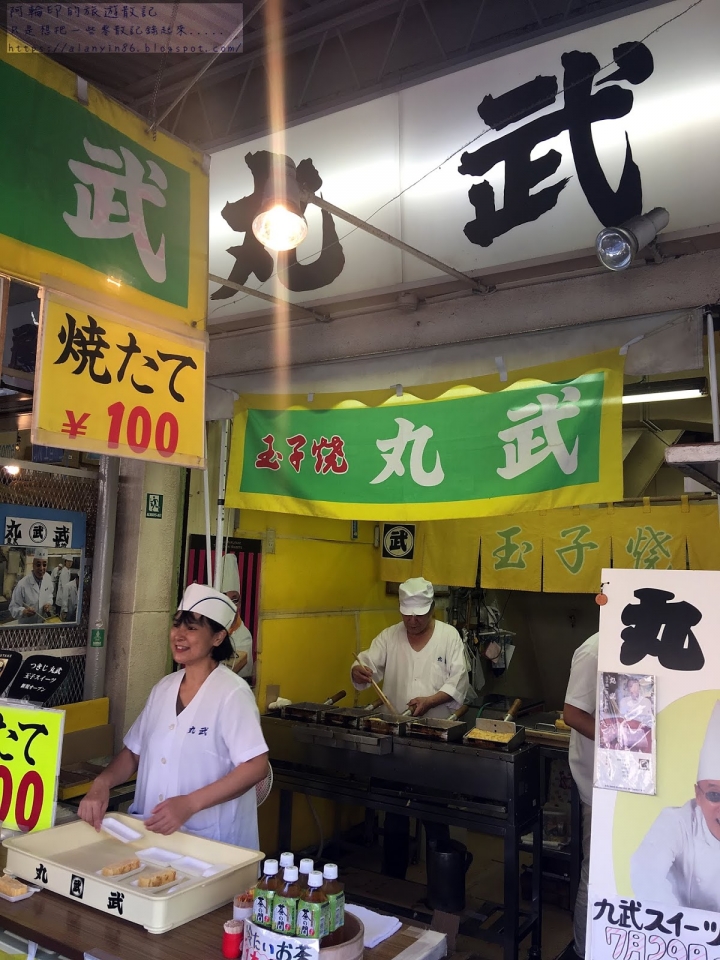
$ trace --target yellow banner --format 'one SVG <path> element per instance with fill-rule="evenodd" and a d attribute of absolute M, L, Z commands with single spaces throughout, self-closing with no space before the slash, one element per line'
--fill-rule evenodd
<path fill-rule="evenodd" d="M 480 570 L 482 586 L 492 589 L 507 589 L 529 591 L 540 591 L 542 579 L 543 533 L 543 517 L 540 513 L 494 518 L 483 523 Z"/>
<path fill-rule="evenodd" d="M 612 564 L 614 568 L 637 569 L 686 569 L 686 515 L 679 506 L 651 506 L 648 502 L 645 506 L 628 509 L 616 509 L 612 516 Z"/>
<path fill-rule="evenodd" d="M 720 570 L 720 521 L 717 502 L 701 503 L 690 502 L 688 512 L 684 517 L 687 533 L 687 542 L 688 556 L 690 569 L 699 570 Z"/>
<path fill-rule="evenodd" d="M 543 550 L 543 589 L 547 592 L 571 592 L 596 593 L 600 590 L 602 569 L 610 567 L 611 553 L 610 518 L 605 508 L 550 511 L 544 519 Z"/>
<path fill-rule="evenodd" d="M 46 297 L 43 304 L 33 412 L 32 439 L 33 443 L 191 467 L 204 467 L 205 343 L 173 333 L 129 323 L 120 316 L 104 313 L 65 297 Z"/>
<path fill-rule="evenodd" d="M 15 706 L 8 701 L 0 700 L 0 785 L 0 821 L 10 829 L 26 831 L 47 829 L 54 824 L 55 808 L 65 715 L 64 711 Z"/>

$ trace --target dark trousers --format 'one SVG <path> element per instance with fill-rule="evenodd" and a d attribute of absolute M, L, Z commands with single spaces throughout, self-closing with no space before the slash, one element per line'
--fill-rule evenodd
<path fill-rule="evenodd" d="M 393 813 L 386 813 L 384 823 L 383 864 L 382 871 L 385 875 L 399 879 L 404 879 L 409 862 L 410 846 L 410 823 L 408 817 Z M 450 840 L 449 825 L 430 821 L 423 821 L 427 847 L 433 845 L 442 849 L 448 846 Z"/>

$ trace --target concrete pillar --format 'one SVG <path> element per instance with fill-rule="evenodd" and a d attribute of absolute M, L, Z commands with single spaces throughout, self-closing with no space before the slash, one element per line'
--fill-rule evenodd
<path fill-rule="evenodd" d="M 176 607 L 178 596 L 178 573 L 185 472 L 181 467 L 121 459 L 114 562 L 108 635 L 106 693 L 110 698 L 110 718 L 116 729 L 116 750 L 120 749 L 124 734 L 140 712 L 152 687 L 170 668 L 168 645 L 170 618 Z M 146 518 L 147 494 L 159 494 L 163 497 L 162 518 Z"/>

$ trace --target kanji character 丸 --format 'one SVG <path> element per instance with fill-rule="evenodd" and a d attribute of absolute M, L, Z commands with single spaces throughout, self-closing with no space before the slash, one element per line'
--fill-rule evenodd
<path fill-rule="evenodd" d="M 100 373 L 95 366 L 104 359 L 104 351 L 109 348 L 109 343 L 104 339 L 106 332 L 91 315 L 87 316 L 88 323 L 84 326 L 79 325 L 74 317 L 66 312 L 67 328 L 62 327 L 58 335 L 59 342 L 64 345 L 60 355 L 54 364 L 63 364 L 71 359 L 77 363 L 77 367 L 72 371 L 72 375 L 80 375 L 87 369 L 92 380 L 97 383 L 107 384 L 113 379 L 107 367 Z"/>
<path fill-rule="evenodd" d="M 700 670 L 704 666 L 705 658 L 699 643 L 691 628 L 700 622 L 702 614 L 696 607 L 685 601 L 671 603 L 676 594 L 653 588 L 642 588 L 633 592 L 640 604 L 629 604 L 623 609 L 621 618 L 626 627 L 620 634 L 623 641 L 620 651 L 620 660 L 625 666 L 639 663 L 646 656 L 654 656 L 665 669 L 688 671 Z"/>
<path fill-rule="evenodd" d="M 10 545 L 18 545 L 22 532 L 21 525 L 12 519 L 8 519 L 5 531 L 5 544 Z"/>
<path fill-rule="evenodd" d="M 369 483 L 374 484 L 383 483 L 392 475 L 404 476 L 405 468 L 402 459 L 408 443 L 412 444 L 410 456 L 410 472 L 412 480 L 418 485 L 426 487 L 439 485 L 444 479 L 444 472 L 441 464 L 440 455 L 436 450 L 434 468 L 430 471 L 426 471 L 423 464 L 423 457 L 427 443 L 433 436 L 433 430 L 427 425 L 416 428 L 412 422 L 404 418 L 394 418 L 398 428 L 397 437 L 385 440 L 377 440 L 376 445 L 386 463 L 385 468 Z"/>

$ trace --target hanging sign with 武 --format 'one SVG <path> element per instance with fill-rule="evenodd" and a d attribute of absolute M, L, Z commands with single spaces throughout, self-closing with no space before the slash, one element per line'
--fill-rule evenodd
<path fill-rule="evenodd" d="M 97 453 L 195 467 L 204 466 L 204 423 L 205 341 L 183 336 L 181 329 L 171 331 L 130 322 L 106 310 L 98 310 L 67 297 L 48 293 L 43 301 L 38 364 L 36 370 L 32 433 L 32 442 Z"/>
<path fill-rule="evenodd" d="M 53 825 L 54 819 L 65 716 L 64 710 L 39 709 L 0 699 L 0 819 L 5 827 L 25 832 L 46 829 Z"/>
<path fill-rule="evenodd" d="M 236 406 L 227 496 L 228 506 L 346 519 L 386 520 L 396 524 L 426 519 L 454 519 L 611 500 L 622 498 L 621 404 L 623 359 L 616 351 L 513 373 L 502 390 L 496 375 L 458 384 L 406 389 L 400 397 L 379 391 L 351 395 L 315 395 L 312 404 L 304 397 L 241 397 Z"/>

